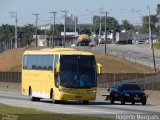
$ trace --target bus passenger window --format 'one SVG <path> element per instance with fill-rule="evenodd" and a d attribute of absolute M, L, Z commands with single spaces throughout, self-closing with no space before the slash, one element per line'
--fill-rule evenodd
<path fill-rule="evenodd" d="M 32 69 L 35 70 L 36 69 L 36 65 L 32 65 Z"/>
<path fill-rule="evenodd" d="M 45 66 L 42 67 L 43 70 L 47 70 L 47 67 Z"/>
<path fill-rule="evenodd" d="M 41 66 L 37 66 L 37 70 L 40 70 L 41 68 Z"/>
<path fill-rule="evenodd" d="M 54 67 L 50 66 L 49 65 L 48 70 L 53 70 L 53 68 Z"/>

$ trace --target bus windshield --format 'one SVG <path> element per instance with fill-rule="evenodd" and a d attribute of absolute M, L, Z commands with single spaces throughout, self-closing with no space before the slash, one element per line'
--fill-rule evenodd
<path fill-rule="evenodd" d="M 61 55 L 60 62 L 61 66 L 60 79 L 60 85 L 64 87 L 71 88 L 85 88 L 96 87 L 97 84 L 96 79 L 96 65 L 94 56 L 78 55 Z"/>

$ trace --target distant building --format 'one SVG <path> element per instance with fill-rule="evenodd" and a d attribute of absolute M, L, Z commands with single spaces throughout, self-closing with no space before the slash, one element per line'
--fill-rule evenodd
<path fill-rule="evenodd" d="M 38 40 L 37 41 L 37 45 L 40 46 L 47 46 L 48 44 L 48 40 L 47 42 L 48 35 L 37 35 Z M 36 35 L 33 35 L 33 38 L 36 39 Z"/>
<path fill-rule="evenodd" d="M 78 32 L 66 32 L 66 36 L 78 36 Z M 61 36 L 64 36 L 64 32 L 61 32 Z"/>
<path fill-rule="evenodd" d="M 101 16 L 93 16 L 93 24 L 94 24 L 98 21 L 100 21 L 100 18 Z M 105 16 L 102 16 L 102 20 L 103 19 L 105 19 Z"/>
<path fill-rule="evenodd" d="M 52 28 L 52 24 L 46 24 L 44 25 L 40 25 L 39 28 L 41 30 L 48 30 Z"/>
<path fill-rule="evenodd" d="M 77 16 L 69 15 L 70 16 L 66 16 L 66 24 L 69 25 L 74 25 L 76 21 L 76 24 L 78 24 L 78 17 Z"/>

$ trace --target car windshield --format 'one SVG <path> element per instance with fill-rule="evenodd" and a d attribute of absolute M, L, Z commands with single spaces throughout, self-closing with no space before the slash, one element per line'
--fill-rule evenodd
<path fill-rule="evenodd" d="M 61 55 L 60 62 L 61 66 L 60 66 L 61 71 L 60 76 L 60 85 L 64 87 L 73 88 L 85 88 L 96 87 L 96 67 L 95 60 L 94 56 L 76 55 Z"/>
<path fill-rule="evenodd" d="M 125 90 L 141 90 L 139 86 L 135 84 L 124 84 L 123 86 L 122 84 L 122 89 Z"/>

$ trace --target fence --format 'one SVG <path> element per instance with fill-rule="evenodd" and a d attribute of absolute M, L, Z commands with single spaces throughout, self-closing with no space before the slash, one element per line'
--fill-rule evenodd
<path fill-rule="evenodd" d="M 147 73 L 105 73 L 107 74 L 103 74 L 98 77 L 98 87 L 103 88 L 109 88 L 116 85 L 120 83 L 127 82 L 133 82 L 138 84 L 143 88 L 147 90 L 158 90 L 159 92 L 160 88 L 160 76 L 159 74 Z"/>
<path fill-rule="evenodd" d="M 0 72 L 0 82 L 6 82 L 17 83 L 21 83 L 21 72 Z"/>
<path fill-rule="evenodd" d="M 124 50 L 125 51 L 120 50 L 122 51 L 109 47 L 107 44 L 107 48 L 106 52 L 109 54 L 111 54 L 122 58 L 128 60 L 132 62 L 141 64 L 147 66 L 151 69 L 153 69 L 154 68 L 153 61 L 152 57 L 149 57 L 146 55 L 142 57 L 140 55 L 138 58 L 138 56 L 134 56 L 134 54 L 130 53 L 130 51 Z M 82 50 L 86 50 L 102 53 L 104 53 L 104 45 L 99 45 L 101 46 L 89 47 L 84 47 L 86 48 L 78 46 L 77 49 Z M 156 57 L 156 66 L 157 72 L 160 72 L 160 62 L 159 57 Z M 135 51 L 135 55 L 136 55 L 137 54 Z"/>
<path fill-rule="evenodd" d="M 103 88 L 108 88 L 113 86 L 121 82 L 135 82 L 139 84 L 140 84 L 140 86 L 147 90 L 160 90 L 160 76 L 159 74 L 149 73 L 104 73 L 106 74 L 99 75 L 98 78 L 98 87 Z M 0 82 L 4 82 L 17 83 L 21 83 L 21 72 L 0 72 Z"/>

